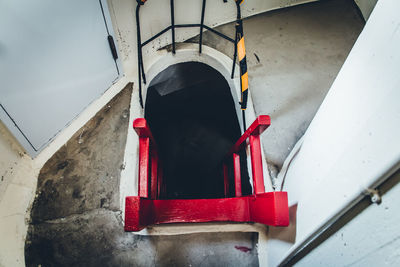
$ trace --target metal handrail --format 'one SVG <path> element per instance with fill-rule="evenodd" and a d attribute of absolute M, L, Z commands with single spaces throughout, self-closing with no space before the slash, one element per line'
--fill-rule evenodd
<path fill-rule="evenodd" d="M 287 193 L 282 191 L 265 192 L 262 174 L 262 164 L 260 140 L 260 135 L 270 124 L 270 116 L 259 116 L 239 139 L 228 154 L 227 158 L 233 155 L 235 170 L 238 169 L 240 175 L 240 159 L 236 155 L 243 147 L 249 138 L 252 165 L 254 190 L 252 195 L 244 196 L 238 195 L 238 190 L 235 197 L 230 197 L 211 199 L 160 199 L 160 192 L 163 188 L 161 170 L 158 158 L 156 145 L 146 121 L 144 118 L 136 119 L 133 124 L 135 130 L 139 136 L 139 196 L 126 196 L 125 201 L 125 231 L 139 231 L 149 225 L 159 224 L 182 223 L 225 222 L 253 222 L 276 226 L 289 226 L 289 213 Z M 227 168 L 225 160 L 224 169 Z M 149 172 L 151 168 L 151 179 Z"/>
<path fill-rule="evenodd" d="M 253 195 L 265 193 L 261 147 L 260 140 L 260 135 L 271 125 L 270 117 L 266 115 L 259 115 L 256 119 L 232 147 L 225 157 L 223 163 L 224 187 L 225 197 L 229 197 L 229 188 L 228 165 L 229 160 L 233 160 L 235 195 L 236 198 L 242 196 L 241 186 L 240 159 L 239 153 L 247 144 L 247 140 L 249 139 L 252 172 L 253 186 Z M 157 146 L 147 122 L 145 118 L 139 118 L 134 120 L 133 127 L 139 138 L 139 164 L 138 195 L 143 198 L 158 199 L 165 194 L 165 184 L 163 183 L 162 170 L 158 152 Z"/>
<path fill-rule="evenodd" d="M 253 194 L 260 194 L 265 192 L 265 189 L 263 176 L 262 155 L 261 150 L 260 135 L 271 125 L 270 116 L 266 115 L 259 115 L 256 119 L 234 145 L 225 157 L 223 165 L 225 197 L 229 197 L 228 161 L 232 159 L 233 161 L 235 193 L 236 198 L 242 196 L 241 182 L 240 158 L 239 153 L 247 144 L 247 139 L 249 139 L 251 161 L 253 185 Z"/>
<path fill-rule="evenodd" d="M 205 8 L 206 4 L 206 0 L 202 0 L 202 7 L 200 24 L 175 24 L 174 13 L 174 0 L 170 0 L 171 20 L 171 24 L 147 40 L 142 43 L 141 40 L 139 11 L 141 6 L 145 4 L 146 0 L 137 0 L 136 14 L 137 38 L 138 60 L 138 72 L 139 94 L 139 101 L 142 108 L 144 107 L 143 99 L 142 94 L 142 78 L 145 85 L 146 83 L 146 77 L 144 72 L 143 61 L 142 49 L 143 47 L 170 30 L 172 35 L 172 53 L 176 53 L 175 34 L 175 28 L 194 27 L 200 27 L 199 48 L 199 53 L 203 52 L 202 51 L 203 31 L 204 28 L 217 35 L 234 44 L 234 53 L 231 77 L 233 79 L 235 67 L 237 52 L 237 44 L 240 39 L 243 35 L 242 18 L 241 20 L 240 4 L 244 1 L 235 0 L 236 5 L 237 9 L 237 16 L 235 30 L 235 34 L 234 38 L 229 37 L 222 33 L 204 24 Z M 227 0 L 222 1 L 226 4 Z M 243 104 L 243 98 L 241 101 Z"/>
<path fill-rule="evenodd" d="M 159 160 L 159 156 L 157 146 L 150 129 L 145 119 L 143 118 L 136 118 L 133 123 L 133 127 L 135 131 L 139 137 L 139 166 L 138 170 L 139 174 L 138 185 L 138 196 L 145 198 L 154 199 L 159 199 L 162 194 L 164 193 L 165 189 L 163 182 L 162 167 Z"/>

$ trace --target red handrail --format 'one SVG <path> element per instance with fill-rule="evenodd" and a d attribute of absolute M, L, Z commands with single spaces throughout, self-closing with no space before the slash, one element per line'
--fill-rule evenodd
<path fill-rule="evenodd" d="M 287 226 L 289 222 L 288 200 L 286 192 L 265 192 L 263 177 L 262 158 L 260 142 L 260 134 L 270 126 L 270 117 L 263 115 L 258 117 L 239 139 L 226 156 L 223 166 L 225 185 L 224 184 L 225 198 L 215 199 L 159 199 L 165 192 L 165 185 L 162 180 L 162 170 L 157 151 L 157 147 L 148 125 L 144 118 L 135 119 L 133 126 L 139 137 L 139 185 L 138 196 L 126 196 L 125 215 L 125 231 L 139 231 L 148 225 L 181 222 L 215 222 L 219 221 L 256 222 L 276 226 Z M 240 157 L 238 153 L 246 145 L 249 138 L 254 192 L 249 196 L 242 196 L 241 190 Z M 233 159 L 235 183 L 235 198 L 228 197 L 229 191 L 227 160 Z"/>
<path fill-rule="evenodd" d="M 233 159 L 235 188 L 235 196 L 238 197 L 242 195 L 241 188 L 241 181 L 240 158 L 238 152 L 247 145 L 247 139 L 249 139 L 251 159 L 254 194 L 264 193 L 265 191 L 263 176 L 262 157 L 260 141 L 260 136 L 270 125 L 270 117 L 267 115 L 259 115 L 256 119 L 238 140 L 227 154 L 223 164 L 225 198 L 229 196 L 229 184 L 227 162 L 229 159 Z M 144 118 L 139 118 L 133 121 L 133 127 L 138 135 L 139 139 L 139 196 L 146 198 L 158 199 L 161 193 L 162 185 L 161 169 L 159 165 L 159 160 L 156 143 L 147 122 Z M 149 195 L 149 177 L 151 173 L 150 191 Z"/>
<path fill-rule="evenodd" d="M 247 139 L 249 138 L 250 149 L 253 181 L 254 194 L 260 194 L 265 192 L 264 182 L 263 175 L 262 156 L 260 140 L 260 136 L 270 125 L 271 121 L 269 115 L 259 115 L 256 119 L 250 126 L 243 134 L 227 154 L 224 161 L 223 165 L 224 175 L 225 193 L 225 197 L 228 197 L 229 191 L 229 182 L 227 168 L 227 164 L 228 160 L 233 159 L 234 173 L 235 196 L 238 197 L 242 196 L 241 187 L 240 155 L 237 153 L 247 145 Z"/>
<path fill-rule="evenodd" d="M 158 150 L 155 141 L 148 125 L 144 118 L 136 118 L 133 123 L 133 127 L 139 137 L 139 166 L 138 195 L 143 198 L 158 199 L 163 192 L 162 173 L 162 169 L 159 161 Z M 149 175 L 150 177 L 150 184 L 149 181 Z M 150 186 L 150 192 L 148 191 Z"/>

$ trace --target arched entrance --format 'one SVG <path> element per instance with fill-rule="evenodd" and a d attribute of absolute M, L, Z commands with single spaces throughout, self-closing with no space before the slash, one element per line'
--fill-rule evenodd
<path fill-rule="evenodd" d="M 224 196 L 224 187 L 222 161 L 225 155 L 241 135 L 240 127 L 234 102 L 228 82 L 218 71 L 208 65 L 198 62 L 184 62 L 170 66 L 158 74 L 151 82 L 147 91 L 145 110 L 145 117 L 148 122 L 157 144 L 163 168 L 163 173 L 166 192 L 163 198 L 216 198 Z M 251 190 L 247 168 L 246 156 L 243 151 L 241 155 L 242 183 L 242 191 L 243 195 L 251 194 Z M 231 184 L 233 184 L 233 175 L 229 175 Z M 233 173 L 231 165 L 228 172 Z"/>

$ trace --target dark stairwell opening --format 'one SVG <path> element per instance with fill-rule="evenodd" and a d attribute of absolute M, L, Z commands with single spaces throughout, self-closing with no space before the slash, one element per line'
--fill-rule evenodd
<path fill-rule="evenodd" d="M 197 62 L 186 62 L 169 66 L 152 80 L 147 91 L 145 110 L 145 116 L 158 147 L 160 159 L 163 167 L 163 181 L 167 191 L 161 198 L 179 199 L 202 198 L 219 198 L 224 197 L 224 184 L 222 162 L 228 151 L 240 137 L 241 133 L 234 102 L 228 82 L 218 71 L 205 64 Z M 247 167 L 246 154 L 244 150 L 240 154 L 241 161 L 242 193 L 246 195 L 251 193 L 251 189 Z M 232 164 L 228 166 L 229 172 L 229 196 L 234 196 L 233 175 L 233 169 Z"/>

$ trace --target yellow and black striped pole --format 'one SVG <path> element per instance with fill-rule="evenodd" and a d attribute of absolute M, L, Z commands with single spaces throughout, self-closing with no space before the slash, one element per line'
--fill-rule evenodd
<path fill-rule="evenodd" d="M 248 89 L 248 76 L 247 67 L 246 54 L 244 38 L 243 29 L 243 25 L 240 13 L 240 6 L 245 0 L 236 0 L 237 10 L 236 33 L 236 40 L 237 52 L 239 63 L 241 80 L 240 78 L 241 86 L 241 108 L 243 111 L 247 109 Z"/>

